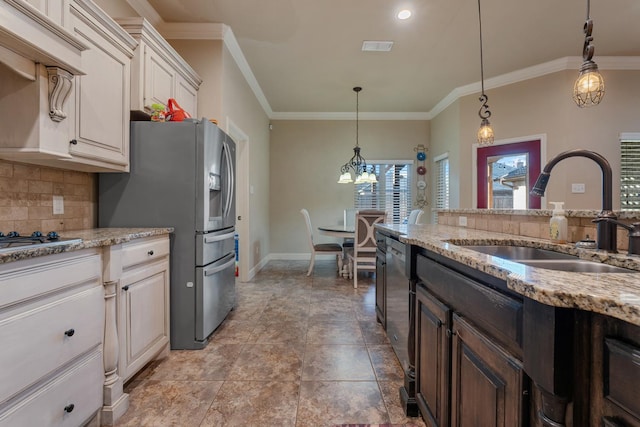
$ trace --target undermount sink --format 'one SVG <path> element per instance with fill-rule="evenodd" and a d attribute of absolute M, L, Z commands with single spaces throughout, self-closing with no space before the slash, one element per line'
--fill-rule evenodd
<path fill-rule="evenodd" d="M 563 259 L 556 259 L 554 260 L 515 260 L 515 262 L 533 267 L 570 272 L 597 273 L 637 273 L 637 271 L 602 263 L 589 261 L 580 259 L 569 260 Z"/>
<path fill-rule="evenodd" d="M 466 246 L 462 247 L 482 253 L 533 267 L 570 272 L 603 273 L 637 273 L 638 271 L 601 263 L 581 259 L 576 256 L 544 249 L 522 246 L 500 245 L 490 245 Z"/>
<path fill-rule="evenodd" d="M 510 260 L 541 260 L 564 259 L 573 260 L 578 259 L 576 256 L 544 249 L 522 246 L 498 245 L 483 245 L 477 246 L 463 246 L 462 247 L 474 250 L 486 254 L 500 258 Z"/>

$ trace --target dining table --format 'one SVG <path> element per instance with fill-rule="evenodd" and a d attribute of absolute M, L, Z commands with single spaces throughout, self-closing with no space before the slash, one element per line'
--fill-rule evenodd
<path fill-rule="evenodd" d="M 335 225 L 325 225 L 318 227 L 319 233 L 325 235 L 333 237 L 344 238 L 349 238 L 353 239 L 355 236 L 355 227 L 341 224 Z"/>

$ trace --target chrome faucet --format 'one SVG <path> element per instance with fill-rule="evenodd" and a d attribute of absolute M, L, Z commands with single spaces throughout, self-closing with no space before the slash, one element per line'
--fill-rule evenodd
<path fill-rule="evenodd" d="M 599 165 L 602 172 L 602 210 L 597 216 L 595 220 L 597 229 L 597 249 L 601 249 L 612 252 L 617 252 L 616 229 L 616 223 L 617 217 L 612 210 L 612 194 L 613 190 L 612 171 L 611 167 L 607 160 L 601 155 L 592 151 L 581 149 L 576 149 L 561 153 L 556 156 L 547 163 L 535 183 L 530 193 L 533 195 L 544 196 L 545 191 L 550 177 L 550 173 L 554 166 L 562 160 L 571 157 L 583 157 L 588 158 L 594 161 Z"/>

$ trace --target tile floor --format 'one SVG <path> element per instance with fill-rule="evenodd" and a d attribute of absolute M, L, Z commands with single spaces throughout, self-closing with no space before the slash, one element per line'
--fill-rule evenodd
<path fill-rule="evenodd" d="M 308 263 L 299 261 L 271 261 L 250 283 L 237 283 L 237 306 L 213 335 L 207 348 L 195 351 L 171 351 L 167 358 L 151 363 L 124 387 L 130 395 L 130 408 L 116 426 L 274 426 L 317 427 L 351 423 L 392 424 L 424 426 L 422 419 L 405 417 L 400 405 L 398 389 L 403 383 L 401 367 L 375 315 L 374 276 L 360 276 L 359 288 L 354 290 L 350 281 L 335 276 L 335 262 L 318 261 L 313 276 L 306 277 Z"/>

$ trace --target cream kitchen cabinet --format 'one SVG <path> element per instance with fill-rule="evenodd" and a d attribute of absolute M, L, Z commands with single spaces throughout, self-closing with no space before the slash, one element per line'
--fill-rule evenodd
<path fill-rule="evenodd" d="M 198 75 L 169 44 L 148 21 L 143 18 L 123 18 L 116 21 L 139 43 L 132 61 L 131 84 L 131 110 L 150 112 L 151 105 L 155 103 L 167 104 L 169 98 L 174 98 L 182 108 L 193 117 L 197 117 L 197 102 L 198 90 L 202 80 Z"/>
<path fill-rule="evenodd" d="M 45 62 L 34 64 L 34 78 L 25 78 L 24 74 L 11 72 L 8 68 L 0 68 L 0 113 L 8 123 L 12 123 L 12 131 L 0 138 L 0 157 L 10 160 L 89 172 L 128 171 L 129 167 L 130 64 L 136 42 L 103 11 L 90 0 L 64 0 L 64 28 L 60 27 L 59 31 L 69 35 L 82 49 L 80 70 L 70 71 L 63 66 L 50 66 Z M 42 8 L 48 10 L 44 3 L 35 2 Z M 51 5 L 59 4 L 52 0 Z"/>
<path fill-rule="evenodd" d="M 67 6 L 68 0 L 27 0 L 25 1 L 35 8 L 41 13 L 46 16 L 59 26 L 64 26 L 65 19 L 68 17 L 67 12 Z"/>
<path fill-rule="evenodd" d="M 83 52 L 83 67 L 86 75 L 76 76 L 72 91 L 75 123 L 69 145 L 70 161 L 85 166 L 77 168 L 91 171 L 129 171 L 129 129 L 130 101 L 129 97 L 130 67 L 135 41 L 125 32 L 107 15 L 92 2 L 85 0 L 73 0 L 70 6 L 73 34 L 90 48 Z"/>
<path fill-rule="evenodd" d="M 150 361 L 169 352 L 169 236 L 162 236 L 135 240 L 122 246 L 122 274 L 117 299 L 117 307 L 119 325 L 118 330 L 120 349 L 120 355 L 118 368 L 119 374 L 125 382 L 129 379 Z"/>
<path fill-rule="evenodd" d="M 0 412 L 0 426 L 80 426 L 94 418 L 102 406 L 104 377 L 102 344 L 104 329 L 105 296 L 101 278 L 101 253 L 94 248 L 79 251 L 50 255 L 0 265 L 0 339 L 3 349 L 0 353 Z"/>

